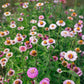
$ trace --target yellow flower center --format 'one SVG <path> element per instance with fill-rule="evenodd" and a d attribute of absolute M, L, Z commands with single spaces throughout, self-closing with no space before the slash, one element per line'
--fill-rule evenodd
<path fill-rule="evenodd" d="M 71 82 L 69 81 L 65 84 L 71 84 Z"/>
<path fill-rule="evenodd" d="M 68 56 L 71 60 L 73 58 L 73 54 L 69 54 Z"/>
<path fill-rule="evenodd" d="M 40 24 L 43 25 L 43 23 L 44 22 L 40 21 Z"/>
<path fill-rule="evenodd" d="M 63 22 L 63 20 L 60 20 L 59 23 L 62 24 Z"/>

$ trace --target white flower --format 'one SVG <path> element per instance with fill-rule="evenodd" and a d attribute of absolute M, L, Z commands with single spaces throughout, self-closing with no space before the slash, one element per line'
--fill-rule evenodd
<path fill-rule="evenodd" d="M 7 48 L 4 50 L 4 53 L 8 53 L 10 50 L 11 49 Z"/>
<path fill-rule="evenodd" d="M 69 61 L 75 61 L 77 58 L 77 53 L 74 51 L 69 51 L 65 54 L 64 58 Z"/>
<path fill-rule="evenodd" d="M 12 52 L 8 52 L 6 55 L 7 58 L 9 58 L 13 56 L 13 53 Z"/>
<path fill-rule="evenodd" d="M 76 10 L 72 9 L 69 9 L 70 12 L 74 12 Z"/>
<path fill-rule="evenodd" d="M 56 43 L 55 42 L 55 40 L 51 38 L 47 40 L 49 45 L 52 44 Z"/>
<path fill-rule="evenodd" d="M 45 21 L 39 21 L 38 23 L 38 27 L 45 27 L 46 23 Z"/>
<path fill-rule="evenodd" d="M 44 46 L 47 46 L 48 44 L 47 40 L 43 40 L 41 44 Z"/>
<path fill-rule="evenodd" d="M 56 29 L 57 25 L 56 27 L 56 24 L 50 24 L 49 29 L 54 30 L 52 29 Z"/>
<path fill-rule="evenodd" d="M 55 23 L 59 26 L 65 26 L 66 23 L 62 20 L 60 20 Z"/>
<path fill-rule="evenodd" d="M 32 19 L 30 22 L 30 23 L 34 23 L 32 24 L 37 23 L 37 20 Z"/>
<path fill-rule="evenodd" d="M 23 8 L 28 8 L 28 6 L 29 5 L 25 4 L 24 3 Z"/>
<path fill-rule="evenodd" d="M 43 3 L 37 3 L 36 5 L 37 7 L 42 6 L 45 4 Z"/>
<path fill-rule="evenodd" d="M 65 37 L 69 36 L 69 32 L 67 31 L 62 31 L 61 34 L 61 36 Z"/>
<path fill-rule="evenodd" d="M 59 67 L 57 70 L 58 73 L 62 73 L 63 72 Z"/>
<path fill-rule="evenodd" d="M 78 32 L 82 32 L 82 29 L 78 27 L 73 29 L 75 30 L 73 31 Z"/>
<path fill-rule="evenodd" d="M 16 28 L 16 24 L 11 24 L 10 27 L 12 28 Z"/>
<path fill-rule="evenodd" d="M 36 35 L 38 33 L 36 32 L 30 32 L 30 35 Z"/>
<path fill-rule="evenodd" d="M 36 44 L 37 44 L 38 40 L 37 38 L 33 38 L 32 40 L 31 38 L 31 43 Z"/>
<path fill-rule="evenodd" d="M 6 16 L 10 16 L 11 14 L 11 12 L 7 11 L 9 12 L 5 12 L 4 15 Z"/>

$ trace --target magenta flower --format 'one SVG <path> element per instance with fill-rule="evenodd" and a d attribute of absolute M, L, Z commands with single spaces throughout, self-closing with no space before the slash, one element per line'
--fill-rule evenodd
<path fill-rule="evenodd" d="M 58 59 L 58 57 L 57 56 L 53 56 L 54 61 L 57 61 Z"/>
<path fill-rule="evenodd" d="M 28 49 L 24 46 L 20 46 L 19 49 L 21 52 L 24 52 Z"/>
<path fill-rule="evenodd" d="M 2 51 L 0 51 L 0 56 L 1 58 L 4 54 L 4 52 Z"/>
<path fill-rule="evenodd" d="M 26 45 L 27 50 L 28 49 L 32 48 L 32 45 L 30 44 L 28 45 Z"/>
<path fill-rule="evenodd" d="M 70 27 L 66 27 L 65 30 L 67 31 L 71 31 L 71 28 Z"/>
<path fill-rule="evenodd" d="M 67 68 L 71 70 L 72 69 L 77 66 L 74 64 L 69 63 L 67 66 Z"/>
<path fill-rule="evenodd" d="M 82 32 L 78 32 L 78 36 L 82 37 L 80 36 L 82 36 Z"/>
<path fill-rule="evenodd" d="M 28 77 L 30 78 L 34 78 L 38 76 L 38 72 L 37 68 L 33 67 L 31 68 L 29 68 L 27 72 Z"/>

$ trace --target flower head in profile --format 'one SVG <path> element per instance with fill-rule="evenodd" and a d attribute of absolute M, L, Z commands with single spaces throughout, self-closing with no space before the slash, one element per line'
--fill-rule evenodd
<path fill-rule="evenodd" d="M 65 84 L 75 84 L 74 81 L 70 80 L 66 80 L 62 83 Z"/>
<path fill-rule="evenodd" d="M 63 20 L 59 20 L 55 23 L 59 26 L 65 26 L 66 24 Z"/>
<path fill-rule="evenodd" d="M 22 84 L 22 80 L 18 79 L 17 79 L 12 83 L 15 84 Z"/>
<path fill-rule="evenodd" d="M 24 46 L 20 46 L 19 49 L 21 52 L 24 52 L 28 49 Z"/>
<path fill-rule="evenodd" d="M 37 68 L 33 67 L 32 67 L 28 69 L 27 74 L 29 78 L 34 78 L 38 76 L 38 72 Z"/>

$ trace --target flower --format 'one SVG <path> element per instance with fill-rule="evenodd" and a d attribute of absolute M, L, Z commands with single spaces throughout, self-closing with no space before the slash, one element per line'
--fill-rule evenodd
<path fill-rule="evenodd" d="M 44 17 L 45 16 L 41 15 L 39 17 L 40 20 L 44 19 Z"/>
<path fill-rule="evenodd" d="M 30 22 L 30 23 L 34 23 L 32 24 L 37 23 L 37 20 L 32 19 Z"/>
<path fill-rule="evenodd" d="M 84 40 L 84 35 L 82 35 L 82 40 Z"/>
<path fill-rule="evenodd" d="M 32 50 L 30 53 L 31 56 L 37 56 L 37 51 L 36 50 Z"/>
<path fill-rule="evenodd" d="M 61 32 L 61 36 L 65 37 L 69 36 L 69 31 L 65 31 L 65 30 Z"/>
<path fill-rule="evenodd" d="M 27 72 L 27 76 L 30 78 L 34 78 L 38 76 L 38 72 L 37 68 L 33 67 L 29 68 Z"/>
<path fill-rule="evenodd" d="M 0 57 L 3 57 L 4 53 L 3 51 L 0 51 Z"/>
<path fill-rule="evenodd" d="M 57 70 L 58 73 L 62 73 L 63 72 L 59 67 Z"/>
<path fill-rule="evenodd" d="M 16 28 L 16 24 L 11 24 L 10 27 L 12 28 Z"/>
<path fill-rule="evenodd" d="M 79 15 L 79 18 L 82 19 L 84 18 L 82 15 Z"/>
<path fill-rule="evenodd" d="M 78 27 L 73 29 L 75 30 L 73 31 L 78 32 L 82 32 L 82 29 Z"/>
<path fill-rule="evenodd" d="M 77 58 L 77 53 L 74 51 L 70 51 L 72 50 L 68 51 L 65 55 L 64 58 L 69 61 L 75 61 Z"/>
<path fill-rule="evenodd" d="M 3 62 L 8 62 L 8 59 L 6 58 L 2 58 L 0 61 L 0 63 Z"/>
<path fill-rule="evenodd" d="M 30 32 L 30 36 L 31 34 L 32 36 L 37 34 L 37 32 Z"/>
<path fill-rule="evenodd" d="M 1 77 L 0 75 L 0 83 L 3 84 L 3 81 L 4 77 Z"/>
<path fill-rule="evenodd" d="M 83 24 L 80 22 L 76 23 L 74 26 L 75 28 L 80 27 L 78 28 L 83 28 Z"/>
<path fill-rule="evenodd" d="M 39 7 L 44 5 L 44 3 L 37 3 L 36 6 Z"/>
<path fill-rule="evenodd" d="M 80 68 L 78 67 L 73 67 L 73 71 L 80 76 L 82 75 L 82 72 Z"/>
<path fill-rule="evenodd" d="M 54 24 L 50 24 L 49 29 L 54 30 L 52 29 L 56 29 L 57 26 Z"/>
<path fill-rule="evenodd" d="M 66 53 L 67 52 L 62 51 L 60 54 L 61 57 L 64 57 Z"/>
<path fill-rule="evenodd" d="M 24 46 L 20 46 L 19 49 L 21 52 L 24 52 L 28 49 Z"/>
<path fill-rule="evenodd" d="M 70 32 L 71 30 L 71 28 L 70 27 L 66 27 L 65 30 Z"/>
<path fill-rule="evenodd" d="M 22 84 L 22 80 L 18 79 L 17 79 L 12 83 L 15 84 Z"/>
<path fill-rule="evenodd" d="M 72 9 L 69 9 L 70 12 L 74 12 L 76 10 Z"/>
<path fill-rule="evenodd" d="M 17 19 L 19 20 L 17 21 L 23 21 L 23 18 L 21 17 Z"/>
<path fill-rule="evenodd" d="M 26 8 L 28 8 L 28 6 L 29 5 L 25 4 L 21 7 Z"/>
<path fill-rule="evenodd" d="M 73 17 L 69 16 L 68 15 L 67 19 L 72 20 L 73 20 Z"/>
<path fill-rule="evenodd" d="M 13 56 L 13 53 L 12 52 L 8 52 L 6 55 L 7 58 L 9 58 Z"/>
<path fill-rule="evenodd" d="M 25 45 L 27 49 L 33 48 L 32 47 L 32 45 L 30 43 L 29 45 Z"/>
<path fill-rule="evenodd" d="M 51 38 L 47 40 L 49 44 L 50 46 L 50 44 L 54 44 L 55 42 L 55 40 Z"/>
<path fill-rule="evenodd" d="M 63 60 L 62 63 L 63 66 L 66 67 L 67 67 L 68 63 L 67 61 Z"/>
<path fill-rule="evenodd" d="M 47 46 L 48 44 L 47 40 L 43 40 L 41 44 L 44 46 Z"/>
<path fill-rule="evenodd" d="M 60 20 L 55 23 L 59 26 L 65 26 L 66 23 L 62 20 Z"/>
<path fill-rule="evenodd" d="M 9 12 L 5 12 L 4 15 L 6 16 L 10 16 L 11 14 L 11 12 L 7 11 Z"/>
<path fill-rule="evenodd" d="M 50 80 L 48 78 L 44 78 L 44 79 L 40 81 L 40 84 L 50 84 Z"/>
<path fill-rule="evenodd" d="M 76 17 L 77 15 L 74 11 L 71 15 L 71 16 Z"/>
<path fill-rule="evenodd" d="M 8 72 L 8 76 L 13 76 L 15 73 L 15 71 L 13 70 L 9 70 Z"/>
<path fill-rule="evenodd" d="M 3 43 L 6 45 L 11 45 L 11 40 L 7 40 Z"/>
<path fill-rule="evenodd" d="M 57 61 L 58 59 L 58 57 L 57 56 L 53 56 L 54 61 Z"/>
<path fill-rule="evenodd" d="M 75 84 L 74 81 L 70 80 L 66 80 L 62 83 L 65 84 Z"/>
<path fill-rule="evenodd" d="M 81 45 L 84 44 L 84 41 L 83 40 L 79 40 L 78 43 L 79 44 Z"/>
<path fill-rule="evenodd" d="M 75 51 L 79 53 L 81 52 L 80 48 L 75 48 Z"/>
<path fill-rule="evenodd" d="M 38 27 L 45 27 L 46 23 L 45 21 L 39 21 L 38 23 Z"/>

